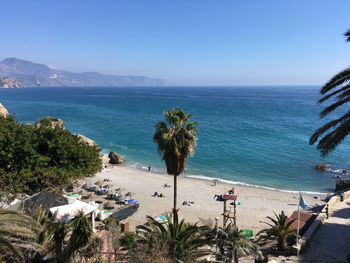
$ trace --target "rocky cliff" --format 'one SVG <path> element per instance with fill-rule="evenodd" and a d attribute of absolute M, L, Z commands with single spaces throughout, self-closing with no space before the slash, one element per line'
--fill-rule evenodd
<path fill-rule="evenodd" d="M 9 78 L 0 78 L 0 88 L 21 88 L 26 87 L 23 84 L 19 82 Z"/>
<path fill-rule="evenodd" d="M 0 103 L 0 115 L 6 117 L 7 117 L 9 113 L 8 112 L 6 108 Z"/>

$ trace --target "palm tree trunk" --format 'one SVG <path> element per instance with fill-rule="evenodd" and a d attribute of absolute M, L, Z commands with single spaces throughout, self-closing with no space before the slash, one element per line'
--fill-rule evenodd
<path fill-rule="evenodd" d="M 179 176 L 175 174 L 174 177 L 174 197 L 173 212 L 175 213 L 177 208 L 176 203 L 177 205 L 177 176 Z"/>
<path fill-rule="evenodd" d="M 279 239 L 278 242 L 277 247 L 279 248 L 277 249 L 283 251 L 286 250 L 287 246 L 287 243 L 285 239 Z"/>

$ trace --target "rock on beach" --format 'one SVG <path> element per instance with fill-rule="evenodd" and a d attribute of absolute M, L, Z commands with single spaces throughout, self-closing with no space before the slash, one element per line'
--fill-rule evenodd
<path fill-rule="evenodd" d="M 119 154 L 115 152 L 111 151 L 108 156 L 110 158 L 109 163 L 114 164 L 121 164 L 125 162 L 126 160 L 126 158 Z"/>

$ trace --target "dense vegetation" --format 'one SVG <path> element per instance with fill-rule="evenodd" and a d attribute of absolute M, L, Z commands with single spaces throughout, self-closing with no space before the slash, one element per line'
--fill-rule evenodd
<path fill-rule="evenodd" d="M 44 189 L 49 189 L 55 186 L 69 182 L 71 180 L 96 173 L 101 168 L 101 161 L 99 157 L 99 148 L 90 146 L 80 140 L 68 131 L 64 129 L 59 125 L 53 125 L 46 119 L 41 119 L 41 125 L 37 125 L 21 124 L 15 120 L 13 116 L 4 117 L 0 116 L 0 191 L 10 193 L 26 193 L 31 194 Z"/>

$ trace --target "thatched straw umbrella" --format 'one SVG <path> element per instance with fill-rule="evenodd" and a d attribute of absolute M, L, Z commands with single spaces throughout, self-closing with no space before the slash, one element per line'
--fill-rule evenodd
<path fill-rule="evenodd" d="M 108 202 L 104 205 L 104 209 L 110 210 L 115 208 L 114 207 L 110 202 Z"/>

